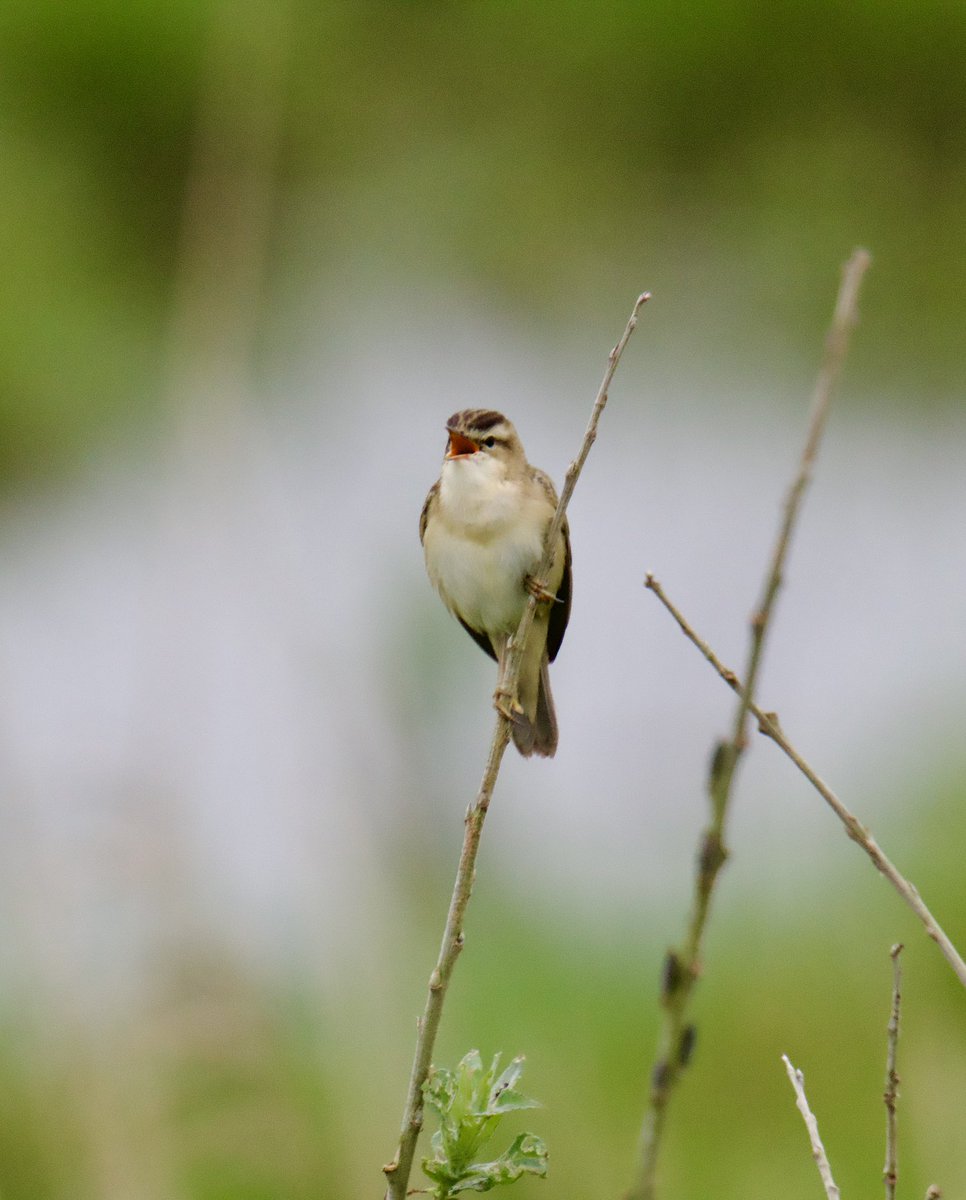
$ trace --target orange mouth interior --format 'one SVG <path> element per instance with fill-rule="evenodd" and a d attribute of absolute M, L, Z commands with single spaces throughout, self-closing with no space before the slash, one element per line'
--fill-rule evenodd
<path fill-rule="evenodd" d="M 473 454 L 478 451 L 479 447 L 477 443 L 459 433 L 453 431 L 449 431 L 449 446 L 445 457 L 449 459 Z"/>

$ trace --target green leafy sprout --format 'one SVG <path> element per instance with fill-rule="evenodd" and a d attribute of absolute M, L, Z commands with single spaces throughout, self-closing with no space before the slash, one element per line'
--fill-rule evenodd
<path fill-rule="evenodd" d="M 471 1050 L 461 1061 L 455 1071 L 433 1067 L 423 1087 L 425 1102 L 437 1114 L 440 1127 L 431 1140 L 432 1155 L 422 1160 L 423 1172 L 436 1184 L 431 1193 L 436 1200 L 448 1200 L 465 1192 L 485 1192 L 497 1186 L 514 1182 L 526 1173 L 545 1177 L 547 1172 L 547 1151 L 543 1140 L 531 1133 L 520 1134 L 503 1154 L 491 1161 L 475 1161 L 485 1144 L 492 1138 L 503 1116 L 514 1111 L 539 1107 L 539 1103 L 516 1090 L 516 1085 L 522 1074 L 524 1058 L 519 1055 L 500 1073 L 500 1054 L 495 1055 L 488 1069 L 484 1069 L 479 1051 Z"/>

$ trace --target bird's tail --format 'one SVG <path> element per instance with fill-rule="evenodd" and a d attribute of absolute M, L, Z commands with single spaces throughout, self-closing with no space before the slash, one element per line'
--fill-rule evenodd
<path fill-rule="evenodd" d="M 549 679 L 549 662 L 545 651 L 540 666 L 535 696 L 521 697 L 524 711 L 512 722 L 511 732 L 514 743 L 521 756 L 528 757 L 535 755 L 551 758 L 555 753 L 558 741 L 558 729 Z"/>

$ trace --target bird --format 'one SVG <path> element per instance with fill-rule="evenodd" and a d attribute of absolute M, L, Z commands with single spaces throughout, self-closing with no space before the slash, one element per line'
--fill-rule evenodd
<path fill-rule="evenodd" d="M 534 578 L 544 554 L 544 542 L 559 500 L 549 476 L 529 463 L 514 425 L 499 411 L 468 408 L 453 414 L 446 423 L 447 439 L 440 477 L 429 491 L 420 516 L 419 530 L 428 576 L 447 609 L 499 667 L 496 707 L 509 719 L 512 739 L 520 755 L 553 757 L 558 745 L 558 728 L 547 668 L 560 649 L 571 610 L 572 568 L 569 528 L 565 520 L 556 536 L 552 564 L 545 580 Z M 515 632 L 531 593 L 539 600 L 520 669 L 516 695 L 508 694 L 503 686 L 508 642 Z"/>

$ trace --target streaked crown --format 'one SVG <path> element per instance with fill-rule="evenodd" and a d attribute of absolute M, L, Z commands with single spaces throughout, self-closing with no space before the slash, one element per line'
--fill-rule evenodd
<path fill-rule="evenodd" d="M 484 437 L 491 434 L 495 436 L 498 432 L 503 433 L 498 427 L 503 426 L 509 433 L 515 433 L 511 422 L 502 414 L 494 410 L 476 409 L 466 409 L 454 413 L 446 423 L 447 430 L 458 433 L 475 441 L 482 441 Z"/>
<path fill-rule="evenodd" d="M 506 464 L 508 470 L 519 470 L 526 466 L 526 457 L 513 424 L 502 414 L 494 410 L 476 409 L 466 409 L 453 414 L 446 423 L 450 438 L 446 459 L 481 453 L 488 458 L 498 459 Z"/>

